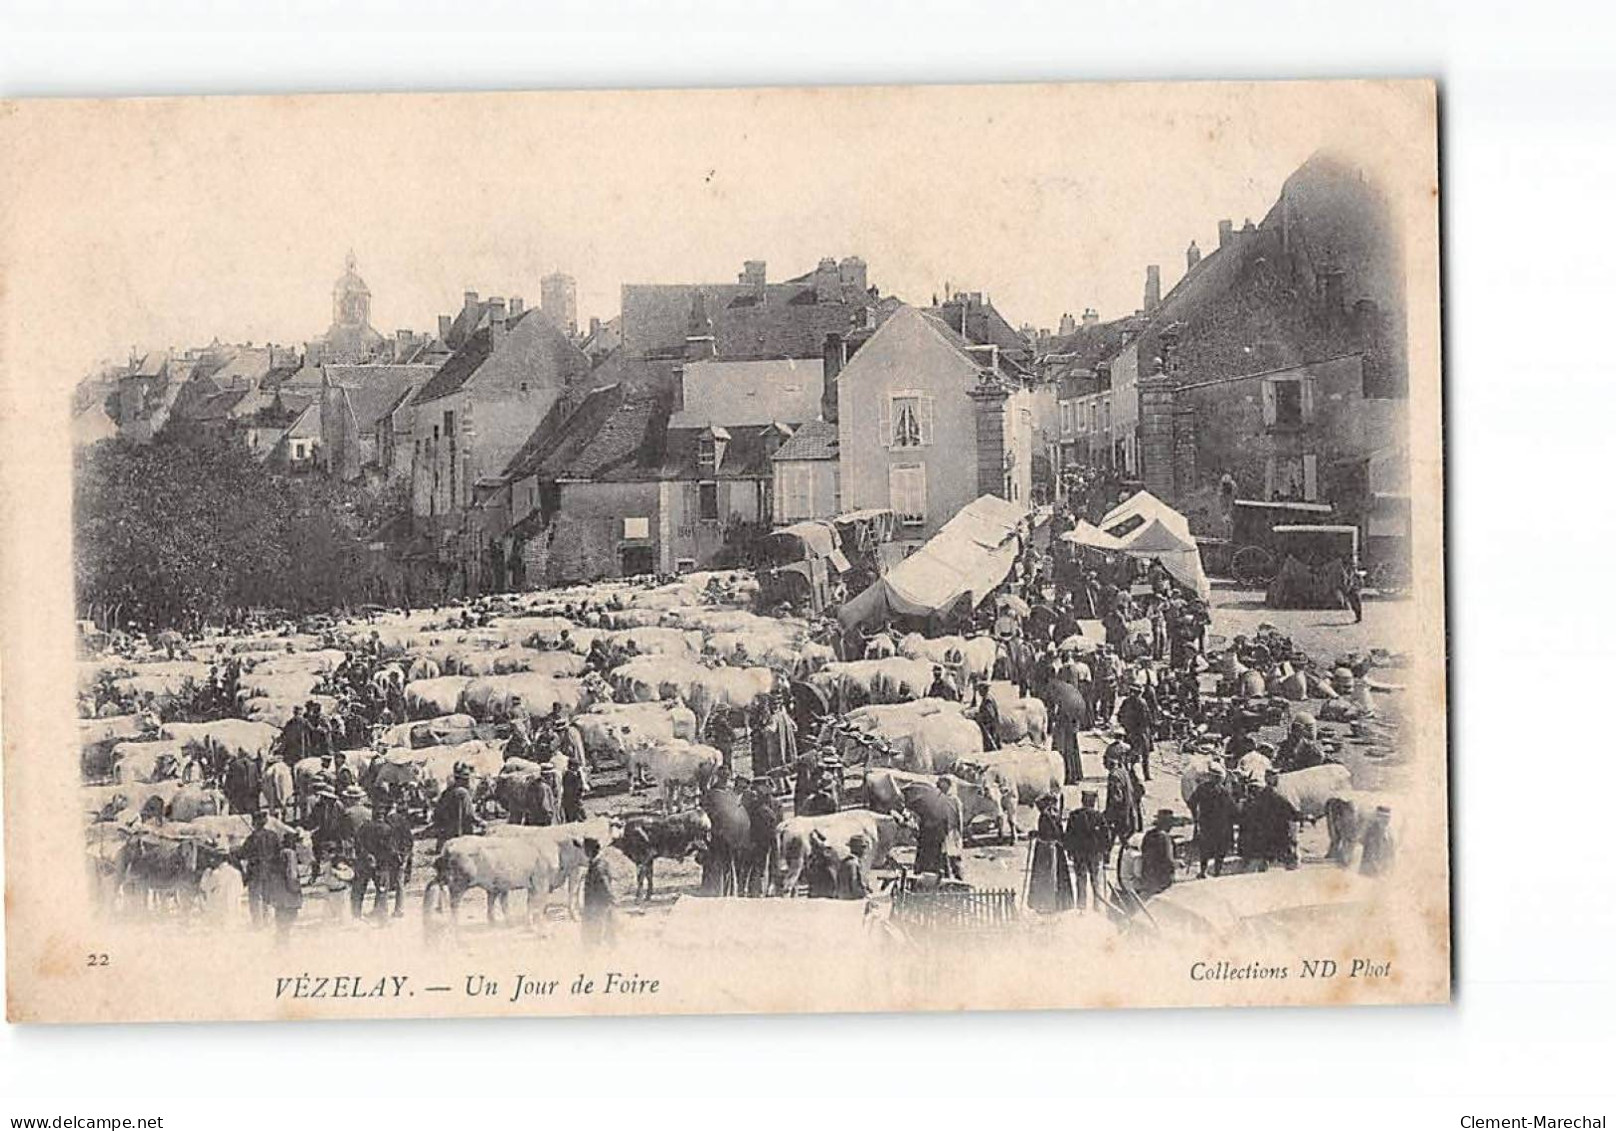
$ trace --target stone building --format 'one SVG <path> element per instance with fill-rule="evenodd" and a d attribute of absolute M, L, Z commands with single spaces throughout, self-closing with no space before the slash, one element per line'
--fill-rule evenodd
<path fill-rule="evenodd" d="M 892 508 L 900 525 L 895 541 L 912 546 L 922 544 L 964 505 L 987 493 L 1026 505 L 1030 499 L 1033 414 L 1026 373 L 994 345 L 967 342 L 935 311 L 899 305 L 837 373 L 827 374 L 827 386 L 834 382 L 839 434 L 838 463 L 843 509 Z"/>

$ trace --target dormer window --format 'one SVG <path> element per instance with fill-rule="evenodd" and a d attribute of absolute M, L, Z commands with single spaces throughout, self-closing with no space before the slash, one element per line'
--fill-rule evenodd
<path fill-rule="evenodd" d="M 721 428 L 709 428 L 699 437 L 698 456 L 698 466 L 703 474 L 715 474 L 721 465 L 730 436 L 728 432 Z"/>

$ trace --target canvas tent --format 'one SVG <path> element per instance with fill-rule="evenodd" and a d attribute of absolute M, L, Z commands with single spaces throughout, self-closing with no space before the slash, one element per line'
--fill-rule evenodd
<path fill-rule="evenodd" d="M 1020 529 L 1027 512 L 1020 506 L 988 494 L 967 505 L 917 551 L 894 566 L 859 595 L 844 604 L 837 615 L 844 627 L 891 617 L 925 618 L 942 613 L 967 601 L 973 608 L 1008 576 L 1021 550 Z"/>
<path fill-rule="evenodd" d="M 1105 516 L 1099 524 L 1103 532 L 1118 539 L 1120 551 L 1136 557 L 1160 561 L 1174 579 L 1204 600 L 1210 599 L 1211 588 L 1203 567 L 1198 546 L 1183 515 L 1147 492 L 1141 490 Z"/>
<path fill-rule="evenodd" d="M 1081 546 L 1110 551 L 1121 551 L 1123 547 L 1122 541 L 1085 520 L 1080 520 L 1075 527 L 1060 536 L 1062 541 Z"/>

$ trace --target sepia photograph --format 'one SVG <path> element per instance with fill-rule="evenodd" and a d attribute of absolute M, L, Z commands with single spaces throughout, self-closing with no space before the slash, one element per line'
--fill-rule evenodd
<path fill-rule="evenodd" d="M 15 576 L 3 608 L 8 1019 L 29 1023 L 1445 1003 L 1451 977 L 1437 90 L 1426 79 L 20 100 L 0 105 L 5 414 L 17 428 L 3 542 Z"/>

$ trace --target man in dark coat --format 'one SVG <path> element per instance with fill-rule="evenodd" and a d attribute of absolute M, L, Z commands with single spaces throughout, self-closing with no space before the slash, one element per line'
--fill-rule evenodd
<path fill-rule="evenodd" d="M 257 758 L 244 753 L 239 753 L 230 759 L 225 768 L 222 785 L 232 813 L 243 814 L 257 812 L 260 804 L 261 773 Z"/>
<path fill-rule="evenodd" d="M 927 783 L 917 782 L 903 787 L 903 795 L 906 806 L 917 822 L 916 845 L 913 869 L 917 873 L 944 874 L 946 869 L 945 848 L 950 831 L 953 806 L 936 787 Z"/>
<path fill-rule="evenodd" d="M 1090 718 L 1088 705 L 1081 691 L 1073 684 L 1052 678 L 1045 687 L 1044 699 L 1049 713 L 1054 747 L 1062 756 L 1065 784 L 1078 784 L 1084 776 L 1078 737 L 1080 732 L 1089 728 Z"/>
<path fill-rule="evenodd" d="M 392 800 L 385 796 L 377 799 L 371 818 L 359 825 L 355 833 L 354 874 L 350 886 L 351 911 L 354 918 L 362 917 L 365 894 L 370 885 L 374 884 L 376 891 L 373 915 L 379 919 L 384 915 L 387 895 L 391 892 L 394 898 L 393 916 L 402 916 L 403 890 L 400 874 L 404 861 L 394 827 L 389 822 Z"/>
<path fill-rule="evenodd" d="M 979 699 L 974 716 L 983 738 L 984 750 L 996 750 L 1000 748 L 999 734 L 1000 724 L 1000 711 L 986 679 L 978 681 L 977 688 Z"/>
<path fill-rule="evenodd" d="M 1104 809 L 1106 823 L 1114 835 L 1118 849 L 1117 865 L 1119 883 L 1122 878 L 1122 861 L 1130 838 L 1142 828 L 1139 818 L 1139 800 L 1135 793 L 1133 776 L 1128 772 L 1126 747 L 1119 743 L 1113 743 L 1107 750 L 1104 761 L 1107 768 L 1106 800 Z"/>
<path fill-rule="evenodd" d="M 1087 910 L 1102 897 L 1101 876 L 1110 847 L 1111 833 L 1105 818 L 1097 809 L 1098 790 L 1085 788 L 1081 793 L 1081 807 L 1073 811 L 1068 819 L 1065 832 L 1065 843 L 1073 872 L 1075 884 L 1076 906 L 1079 911 Z"/>
<path fill-rule="evenodd" d="M 243 873 L 252 921 L 256 925 L 262 925 L 272 908 L 271 895 L 274 881 L 273 874 L 280 861 L 281 838 L 267 827 L 267 814 L 261 809 L 253 813 L 253 829 L 237 852 L 237 859 Z"/>
<path fill-rule="evenodd" d="M 1175 876 L 1175 867 L 1173 843 L 1170 833 L 1174 819 L 1173 810 L 1164 808 L 1157 811 L 1153 828 L 1145 833 L 1141 843 L 1141 870 L 1140 893 L 1147 898 L 1166 890 L 1173 884 Z"/>
<path fill-rule="evenodd" d="M 298 857 L 298 835 L 288 830 L 283 836 L 280 850 L 270 870 L 267 888 L 268 903 L 274 908 L 277 936 L 283 940 L 289 935 L 302 904 L 302 893 Z"/>
<path fill-rule="evenodd" d="M 439 800 L 435 809 L 433 823 L 438 839 L 437 848 L 441 852 L 444 845 L 449 839 L 482 831 L 484 824 L 476 815 L 470 788 L 471 770 L 462 762 L 455 767 L 452 783 Z"/>
<path fill-rule="evenodd" d="M 836 887 L 837 897 L 843 899 L 862 899 L 871 895 L 871 889 L 863 867 L 862 856 L 868 848 L 868 840 L 860 834 L 854 834 L 848 841 L 849 854 L 839 861 L 836 876 Z"/>
<path fill-rule="evenodd" d="M 587 819 L 582 800 L 585 790 L 583 770 L 580 762 L 569 760 L 568 768 L 563 774 L 561 780 L 561 822 L 566 823 L 582 822 Z"/>
<path fill-rule="evenodd" d="M 1255 863 L 1257 871 L 1265 871 L 1270 863 L 1280 863 L 1291 869 L 1296 868 L 1296 826 L 1302 817 L 1295 807 L 1277 792 L 1279 773 L 1271 769 L 1267 774 L 1265 787 L 1247 802 L 1241 816 L 1241 849 L 1243 857 Z"/>
<path fill-rule="evenodd" d="M 279 747 L 282 758 L 289 764 L 294 765 L 308 754 L 308 724 L 304 716 L 304 707 L 294 706 L 292 710 L 292 716 L 282 728 L 279 738 Z"/>
<path fill-rule="evenodd" d="M 932 669 L 932 682 L 925 697 L 952 701 L 958 698 L 957 691 L 945 678 L 942 666 L 934 665 Z"/>
<path fill-rule="evenodd" d="M 1118 708 L 1117 719 L 1126 734 L 1131 758 L 1139 763 L 1145 780 L 1151 780 L 1150 757 L 1154 743 L 1154 714 L 1146 697 L 1146 689 L 1144 683 L 1137 680 Z M 1141 680 L 1145 674 L 1140 671 Z"/>
<path fill-rule="evenodd" d="M 594 837 L 586 837 L 583 841 L 583 849 L 588 862 L 582 887 L 582 941 L 589 947 L 610 943 L 614 936 L 613 921 L 615 902 L 610 875 L 600 854 L 600 844 Z"/>
<path fill-rule="evenodd" d="M 753 782 L 737 781 L 742 787 L 742 803 L 748 814 L 751 840 L 743 880 L 743 894 L 749 895 L 766 896 L 770 890 L 775 855 L 777 851 L 777 830 L 782 818 L 781 806 L 774 796 L 766 778 L 760 778 Z"/>
<path fill-rule="evenodd" d="M 740 894 L 740 872 L 752 846 L 750 816 L 741 798 L 724 783 L 709 789 L 703 797 L 701 807 L 712 826 L 703 863 L 702 891 L 708 895 L 727 896 Z"/>
<path fill-rule="evenodd" d="M 1191 795 L 1189 805 L 1195 821 L 1195 838 L 1200 856 L 1199 877 L 1205 879 L 1210 863 L 1213 876 L 1221 876 L 1223 859 L 1234 849 L 1234 832 L 1238 811 L 1237 804 L 1227 782 L 1227 775 L 1222 764 L 1214 760 L 1211 764 L 1209 777 L 1198 785 Z"/>

